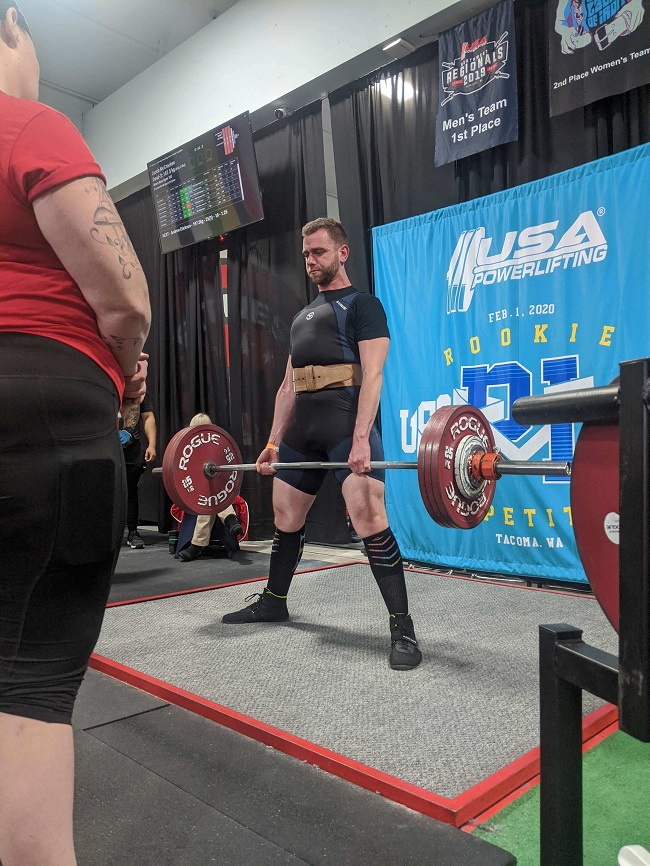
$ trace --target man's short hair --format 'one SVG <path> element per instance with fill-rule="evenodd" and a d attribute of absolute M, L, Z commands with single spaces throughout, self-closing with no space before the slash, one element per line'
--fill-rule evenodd
<path fill-rule="evenodd" d="M 339 221 L 329 218 L 319 218 L 307 223 L 302 229 L 302 238 L 310 235 L 321 229 L 325 229 L 333 242 L 339 247 L 348 243 L 347 235 L 342 225 Z"/>

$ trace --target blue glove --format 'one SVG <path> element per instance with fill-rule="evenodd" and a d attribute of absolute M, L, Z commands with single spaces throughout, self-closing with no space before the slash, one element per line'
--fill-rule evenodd
<path fill-rule="evenodd" d="M 120 441 L 123 447 L 126 447 L 132 440 L 132 435 L 127 431 L 122 428 L 119 432 Z"/>

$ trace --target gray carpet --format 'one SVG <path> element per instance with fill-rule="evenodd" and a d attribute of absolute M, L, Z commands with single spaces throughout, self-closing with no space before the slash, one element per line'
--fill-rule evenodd
<path fill-rule="evenodd" d="M 96 652 L 119 662 L 444 797 L 453 798 L 538 745 L 538 625 L 564 622 L 582 629 L 587 643 L 616 654 L 618 638 L 593 597 L 418 573 L 407 575 L 410 603 L 425 661 L 415 671 L 395 672 L 388 667 L 389 636 L 385 609 L 368 565 L 358 564 L 297 575 L 290 596 L 291 621 L 282 624 L 224 625 L 220 615 L 241 606 L 245 596 L 265 586 L 263 582 L 109 609 Z M 585 693 L 584 713 L 595 710 L 602 702 Z"/>

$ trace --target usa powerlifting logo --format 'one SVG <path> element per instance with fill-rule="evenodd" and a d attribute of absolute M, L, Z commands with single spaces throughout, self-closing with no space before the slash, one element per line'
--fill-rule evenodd
<path fill-rule="evenodd" d="M 490 255 L 494 239 L 486 236 L 486 229 L 482 227 L 461 232 L 450 260 L 447 275 L 447 314 L 469 310 L 476 287 L 481 284 L 487 286 L 511 280 L 542 276 L 603 261 L 607 256 L 608 245 L 595 213 L 590 210 L 580 214 L 558 239 L 560 219 L 507 233 L 501 243 L 501 250 Z M 600 208 L 597 215 L 603 216 L 604 209 Z"/>
<path fill-rule="evenodd" d="M 444 105 L 459 94 L 471 94 L 480 90 L 492 81 L 501 78 L 509 78 L 509 74 L 504 71 L 508 57 L 508 33 L 506 30 L 497 41 L 488 41 L 486 36 L 476 39 L 473 43 L 463 42 L 460 56 L 451 61 L 441 61 L 443 90 L 447 95 L 440 105 Z"/>

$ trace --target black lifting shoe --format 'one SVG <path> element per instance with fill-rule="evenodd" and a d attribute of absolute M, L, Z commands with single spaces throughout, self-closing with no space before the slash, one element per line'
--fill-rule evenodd
<path fill-rule="evenodd" d="M 256 600 L 251 604 L 238 611 L 222 616 L 222 622 L 229 623 L 281 622 L 290 618 L 285 598 L 279 598 L 271 594 L 265 589 L 261 594 L 257 593 L 246 597 L 244 601 Z"/>
<path fill-rule="evenodd" d="M 409 670 L 419 665 L 422 660 L 422 655 L 416 639 L 412 620 L 409 614 L 390 615 L 391 647 L 389 662 L 391 668 L 397 670 Z"/>
<path fill-rule="evenodd" d="M 244 532 L 242 527 L 237 519 L 236 515 L 230 514 L 224 519 L 224 525 L 235 541 L 238 541 L 243 536 Z"/>
<path fill-rule="evenodd" d="M 181 550 L 178 555 L 181 560 L 185 562 L 195 561 L 200 556 L 204 549 L 203 547 L 190 543 L 189 545 Z"/>

